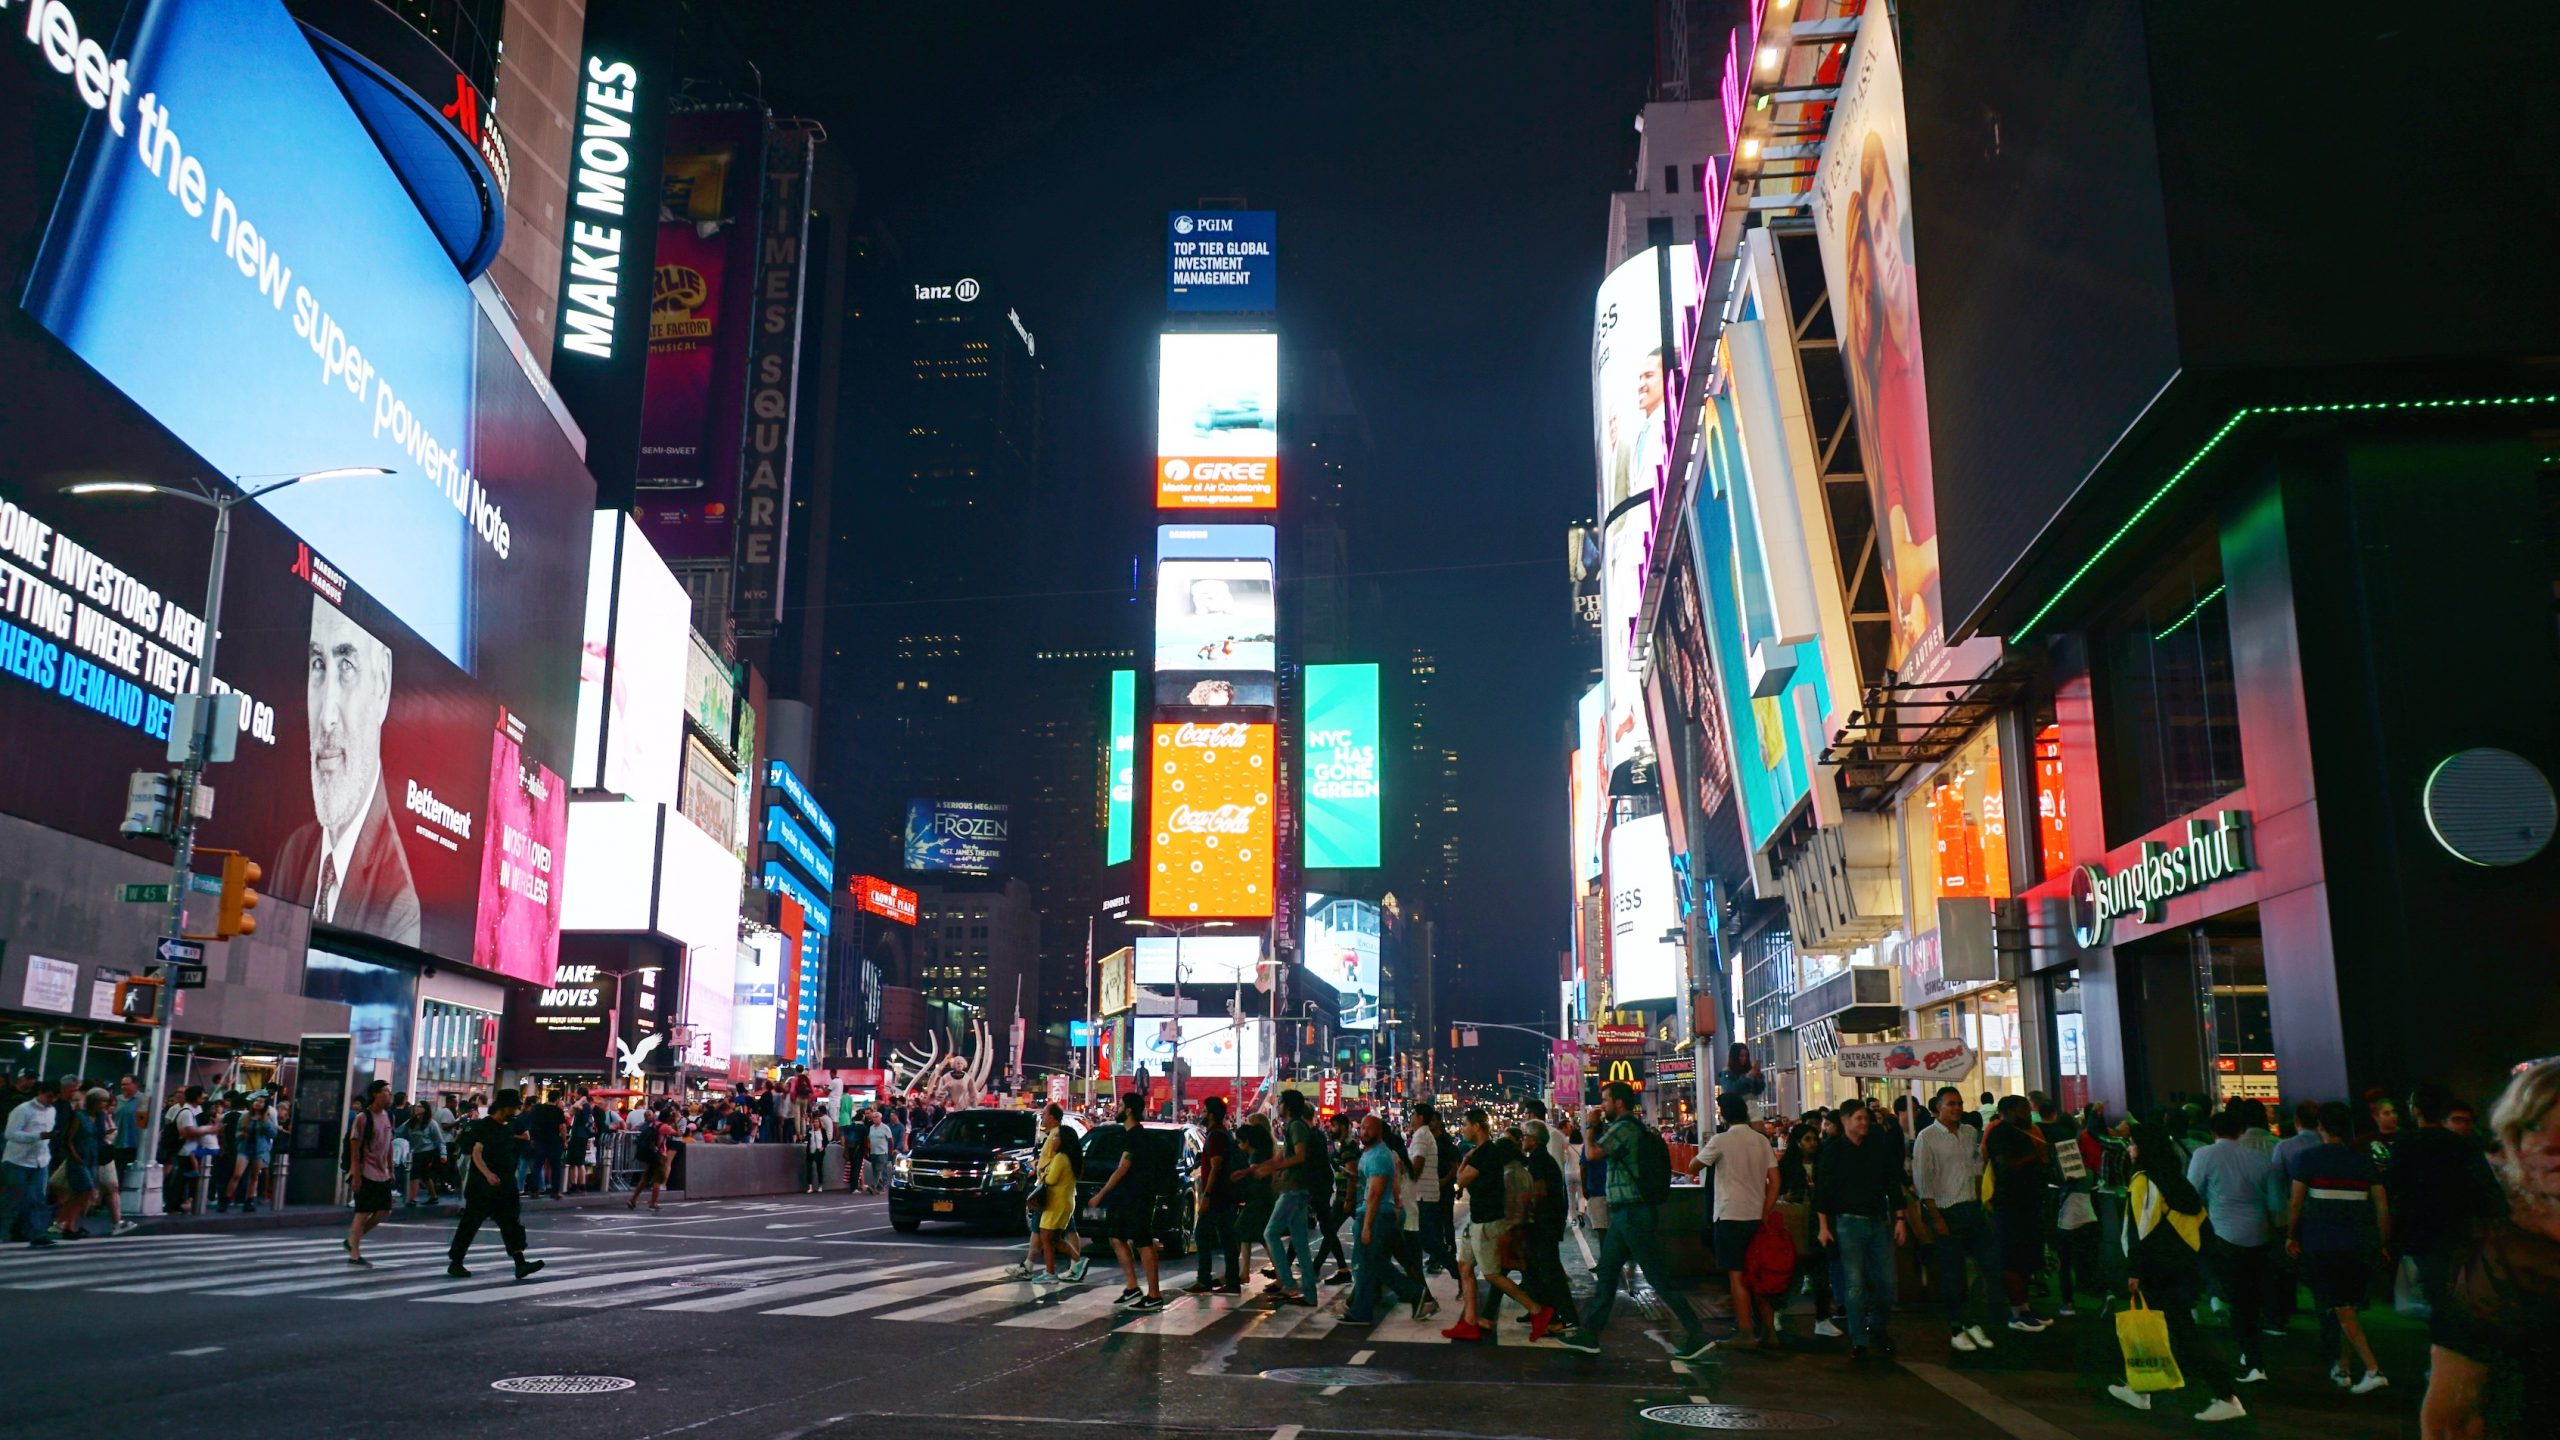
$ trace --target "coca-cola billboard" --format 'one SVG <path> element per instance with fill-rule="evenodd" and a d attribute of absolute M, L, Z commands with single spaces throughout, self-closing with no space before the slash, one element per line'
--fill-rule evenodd
<path fill-rule="evenodd" d="M 1274 871 L 1275 727 L 1268 723 L 1156 723 L 1151 734 L 1149 915 L 1164 918 L 1269 918 L 1273 913 Z"/>

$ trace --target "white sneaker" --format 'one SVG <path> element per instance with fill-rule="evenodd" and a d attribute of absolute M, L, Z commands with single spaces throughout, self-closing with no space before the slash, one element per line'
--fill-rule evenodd
<path fill-rule="evenodd" d="M 2115 1384 L 2107 1387 L 2107 1393 L 2133 1409 L 2148 1412 L 2152 1407 L 2152 1395 L 2145 1393 L 2137 1392 L 2122 1384 Z"/>
<path fill-rule="evenodd" d="M 1840 1338 L 1844 1333 L 1838 1325 L 1829 1319 L 1817 1320 L 1813 1328 L 1813 1334 L 1825 1338 Z"/>
<path fill-rule="evenodd" d="M 2389 1382 L 2386 1376 L 2378 1371 L 2371 1371 L 2349 1387 L 2350 1393 L 2359 1395 L 2366 1394 L 2388 1387 Z"/>
<path fill-rule="evenodd" d="M 2238 1376 L 2235 1383 L 2242 1384 L 2264 1383 L 2268 1378 L 2267 1374 L 2260 1368 L 2253 1367 L 2245 1373 Z"/>
<path fill-rule="evenodd" d="M 1027 1263 L 1018 1263 L 1004 1270 L 999 1278 L 1011 1281 L 1031 1279 L 1036 1274 L 1034 1267 Z"/>
<path fill-rule="evenodd" d="M 1994 1348 L 1993 1341 L 1980 1325 L 1967 1326 L 1966 1332 L 1979 1348 L 1983 1350 L 1990 1350 Z"/>
<path fill-rule="evenodd" d="M 1950 1333 L 1950 1347 L 1959 1353 L 1971 1353 L 1981 1348 L 1966 1331 L 1957 1330 Z"/>
<path fill-rule="evenodd" d="M 2343 1364 L 2334 1365 L 2329 1372 L 2329 1377 L 2332 1383 L 2341 1388 L 2348 1388 L 2354 1383 Z"/>
<path fill-rule="evenodd" d="M 2193 1417 L 2200 1422 L 2211 1423 L 2243 1418 L 2247 1413 L 2241 1403 L 2235 1398 L 2217 1399 Z"/>

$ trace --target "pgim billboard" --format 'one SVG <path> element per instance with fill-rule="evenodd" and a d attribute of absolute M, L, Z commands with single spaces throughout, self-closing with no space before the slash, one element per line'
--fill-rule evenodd
<path fill-rule="evenodd" d="M 1148 914 L 1160 918 L 1269 918 L 1273 915 L 1276 775 L 1275 726 L 1265 723 L 1185 723 L 1155 723 L 1150 736 L 1150 825 Z"/>
<path fill-rule="evenodd" d="M 1169 333 L 1160 337 L 1156 504 L 1163 509 L 1273 509 L 1276 505 L 1279 373 L 1276 335 L 1243 333 Z"/>
<path fill-rule="evenodd" d="M 1304 755 L 1305 835 L 1304 864 L 1307 869 L 1368 868 L 1380 865 L 1381 749 L 1378 666 L 1374 663 L 1311 664 L 1305 667 Z"/>

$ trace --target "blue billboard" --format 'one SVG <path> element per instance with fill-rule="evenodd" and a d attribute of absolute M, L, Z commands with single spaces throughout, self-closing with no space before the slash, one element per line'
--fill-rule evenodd
<path fill-rule="evenodd" d="M 808 831 L 818 840 L 829 861 L 833 861 L 837 832 L 832 819 L 819 805 L 793 769 L 782 760 L 768 760 L 766 768 L 766 782 L 769 806 L 776 794 L 800 816 Z M 831 874 L 831 862 L 828 870 L 820 873 Z"/>
<path fill-rule="evenodd" d="M 907 808 L 904 867 L 910 871 L 932 871 L 976 875 L 994 875 L 1004 871 L 1010 844 L 1010 810 L 1006 804 L 968 801 L 914 799 Z"/>
<path fill-rule="evenodd" d="M 1267 313 L 1276 310 L 1276 214 L 1269 211 L 1171 211 L 1168 222 L 1167 310 L 1176 313 Z"/>
<path fill-rule="evenodd" d="M 832 891 L 833 882 L 833 857 L 779 806 L 767 806 L 764 841 L 774 847 L 771 853 L 787 859 L 797 868 L 802 876 L 822 892 Z"/>
<path fill-rule="evenodd" d="M 385 467 L 395 475 L 289 487 L 259 503 L 454 664 L 470 671 L 474 579 L 515 567 L 511 490 L 527 483 L 502 457 L 480 455 L 472 421 L 478 299 L 280 0 L 147 0 L 131 7 L 118 40 L 125 74 L 87 118 L 24 294 L 25 307 L 50 332 L 223 475 L 246 481 L 352 467 Z"/>

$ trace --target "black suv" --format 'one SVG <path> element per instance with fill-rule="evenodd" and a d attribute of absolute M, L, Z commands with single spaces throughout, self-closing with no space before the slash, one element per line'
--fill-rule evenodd
<path fill-rule="evenodd" d="M 891 1222 L 896 1231 L 913 1232 L 926 1220 L 950 1221 L 1017 1232 L 1025 1227 L 1027 1198 L 1034 1185 L 1040 1117 L 1032 1111 L 969 1109 L 950 1113 L 907 1154 L 894 1161 L 887 1198 Z"/>

